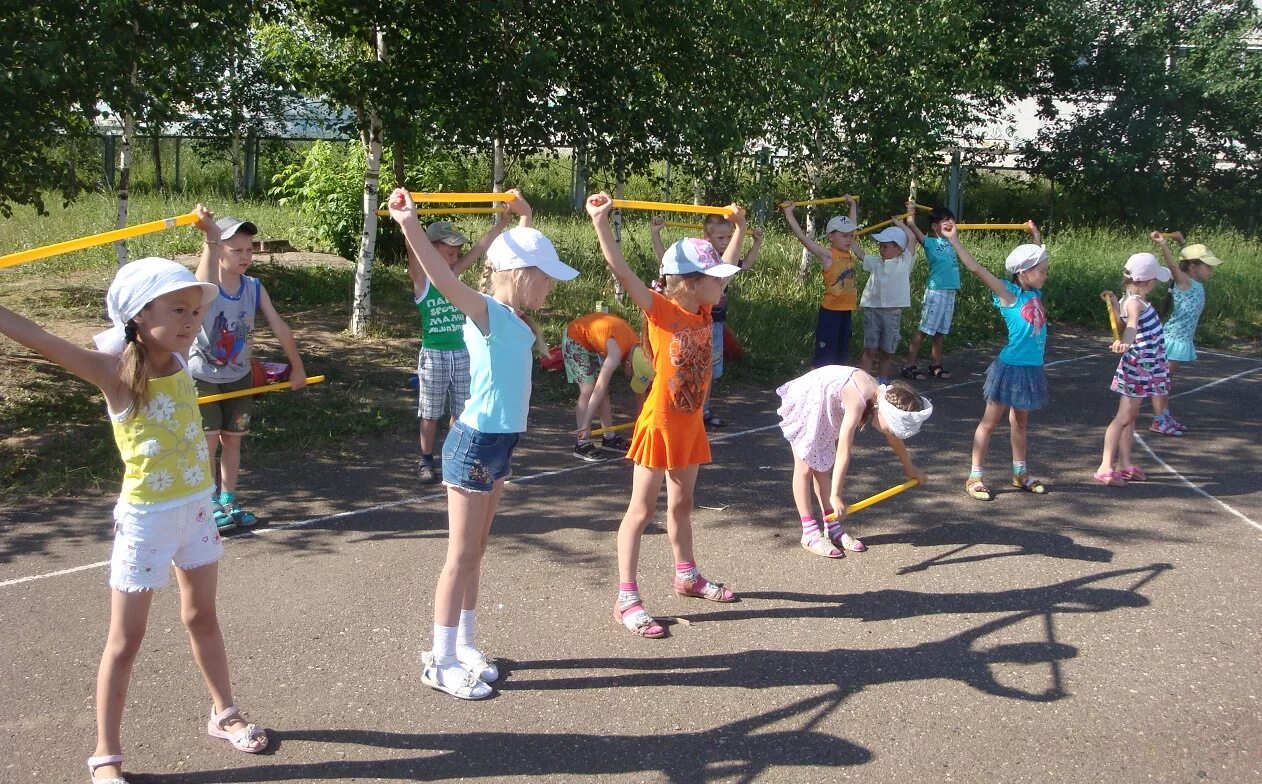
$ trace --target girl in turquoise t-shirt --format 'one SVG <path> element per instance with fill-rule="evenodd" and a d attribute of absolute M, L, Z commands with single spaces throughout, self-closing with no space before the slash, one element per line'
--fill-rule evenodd
<path fill-rule="evenodd" d="M 462 334 L 469 354 L 470 396 L 461 414 L 450 430 L 443 445 L 442 474 L 448 493 L 449 540 L 446 559 L 435 590 L 434 648 L 422 655 L 422 683 L 465 700 L 485 699 L 494 693 L 489 683 L 499 679 L 498 668 L 475 645 L 476 612 L 481 564 L 493 520 L 511 468 L 512 453 L 526 425 L 531 389 L 532 348 L 537 335 L 519 313 L 542 308 L 556 280 L 572 280 L 579 272 L 561 262 L 550 240 L 530 226 L 530 215 L 522 214 L 521 225 L 498 236 L 487 249 L 489 296 L 464 284 L 433 246 L 420 225 L 409 191 L 399 188 L 389 198 L 390 215 L 400 226 L 410 253 L 414 254 L 431 283 L 466 316 Z"/>
<path fill-rule="evenodd" d="M 1004 320 L 1008 335 L 1008 342 L 988 369 L 983 390 L 987 402 L 984 414 L 974 434 L 971 469 L 965 484 L 965 491 L 976 500 L 992 500 L 994 496 L 983 480 L 983 469 L 991 435 L 1007 413 L 1009 419 L 1012 454 L 1012 485 L 1038 495 L 1046 492 L 1045 484 L 1030 476 L 1027 469 L 1027 429 L 1029 412 L 1045 406 L 1048 400 L 1048 387 L 1043 362 L 1047 333 L 1047 319 L 1041 295 L 1048 273 L 1048 255 L 1041 243 L 1037 227 L 1032 222 L 1027 226 L 1036 244 L 1020 245 L 1009 254 L 1004 265 L 1012 281 L 1002 281 L 984 268 L 960 242 L 955 226 L 943 231 L 963 265 L 993 291 L 992 301 Z"/>

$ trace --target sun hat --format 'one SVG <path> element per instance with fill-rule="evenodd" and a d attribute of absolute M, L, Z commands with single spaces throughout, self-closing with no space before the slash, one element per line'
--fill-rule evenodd
<path fill-rule="evenodd" d="M 666 249 L 661 261 L 660 275 L 682 275 L 696 273 L 702 273 L 709 276 L 724 278 L 729 277 L 740 271 L 740 267 L 725 262 L 710 242 L 697 238 L 685 238 L 674 243 Z"/>
<path fill-rule="evenodd" d="M 518 226 L 504 232 L 493 241 L 487 251 L 487 259 L 493 272 L 535 267 L 556 280 L 565 281 L 571 280 L 578 276 L 578 271 L 561 261 L 551 241 L 535 228 Z"/>
<path fill-rule="evenodd" d="M 1013 249 L 1009 254 L 1005 262 L 1005 268 L 1009 275 L 1026 271 L 1049 259 L 1048 252 L 1044 246 L 1032 244 L 1022 244 Z"/>
<path fill-rule="evenodd" d="M 1180 260 L 1198 261 L 1210 266 L 1218 266 L 1223 262 L 1213 255 L 1204 244 L 1197 243 L 1186 246 L 1182 249 L 1179 255 Z"/>
<path fill-rule="evenodd" d="M 470 243 L 469 239 L 457 230 L 452 223 L 445 221 L 436 221 L 428 225 L 424 232 L 431 243 L 442 243 L 458 247 Z"/>
<path fill-rule="evenodd" d="M 1146 252 L 1140 252 L 1132 255 L 1127 261 L 1124 268 L 1127 276 L 1133 281 L 1140 282 L 1155 280 L 1162 282 L 1168 282 L 1172 276 L 1171 271 L 1160 263 L 1154 254 Z"/>
<path fill-rule="evenodd" d="M 630 386 L 633 391 L 638 394 L 644 393 L 648 386 L 653 380 L 656 374 L 655 369 L 642 347 L 637 345 L 632 350 L 630 355 L 631 363 L 631 373 Z"/>
<path fill-rule="evenodd" d="M 825 234 L 830 234 L 837 231 L 845 233 L 857 231 L 857 225 L 847 216 L 835 216 L 827 222 Z"/>
<path fill-rule="evenodd" d="M 895 406 L 886 399 L 887 385 L 879 385 L 878 390 L 878 410 L 884 422 L 891 433 L 901 440 L 905 440 L 915 435 L 921 428 L 924 422 L 932 415 L 933 407 L 928 398 L 920 397 L 922 407 L 920 411 L 905 411 Z"/>
<path fill-rule="evenodd" d="M 907 238 L 905 232 L 900 228 L 891 226 L 873 235 L 873 240 L 879 243 L 886 242 L 892 242 L 898 245 L 901 251 L 906 249 Z"/>
<path fill-rule="evenodd" d="M 126 346 L 125 328 L 127 323 L 143 310 L 153 300 L 168 293 L 192 287 L 201 289 L 201 306 L 214 300 L 220 292 L 217 285 L 198 281 L 192 272 L 172 260 L 156 257 L 147 257 L 130 262 L 120 267 L 107 292 L 106 298 L 107 314 L 114 326 L 94 336 L 93 340 L 100 351 L 119 355 Z"/>
<path fill-rule="evenodd" d="M 253 236 L 259 233 L 256 224 L 234 217 L 225 217 L 215 222 L 220 231 L 220 241 L 228 240 L 238 232 Z"/>

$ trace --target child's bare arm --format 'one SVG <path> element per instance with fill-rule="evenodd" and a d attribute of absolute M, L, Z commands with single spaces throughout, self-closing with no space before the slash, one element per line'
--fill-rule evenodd
<path fill-rule="evenodd" d="M 1025 225 L 1026 231 L 1030 234 L 1034 244 L 1039 245 L 1043 244 L 1041 233 L 1037 226 L 1033 220 L 1027 220 Z"/>
<path fill-rule="evenodd" d="M 1151 235 L 1152 239 L 1159 245 L 1162 263 L 1171 271 L 1173 282 L 1182 290 L 1188 289 L 1190 285 L 1190 278 L 1180 267 L 1175 258 L 1165 235 L 1159 231 L 1154 231 Z"/>
<path fill-rule="evenodd" d="M 651 243 L 655 259 L 659 261 L 665 256 L 665 246 L 661 237 L 661 231 L 665 224 L 665 219 L 660 216 L 653 216 L 650 221 L 650 235 Z"/>
<path fill-rule="evenodd" d="M 866 403 L 861 394 L 855 394 L 856 401 L 852 403 L 849 394 L 843 393 L 846 397 L 845 411 L 838 438 L 837 450 L 830 485 L 830 502 L 837 514 L 839 520 L 845 520 L 845 505 L 844 498 L 845 482 L 855 433 L 859 428 Z"/>
<path fill-rule="evenodd" d="M 428 282 L 428 278 L 416 254 L 411 246 L 405 243 L 405 249 L 408 262 L 408 272 L 413 284 L 414 296 L 419 297 L 422 291 L 424 291 Z"/>
<path fill-rule="evenodd" d="M 291 367 L 290 383 L 292 389 L 297 390 L 306 386 L 306 372 L 291 329 L 287 323 L 276 310 L 265 288 L 260 285 L 259 308 L 268 324 L 270 330 L 276 337 L 282 348 Z"/>
<path fill-rule="evenodd" d="M 892 433 L 886 431 L 885 436 L 887 443 L 898 458 L 902 466 L 907 479 L 914 479 L 923 484 L 929 481 L 927 477 L 914 463 L 904 442 Z"/>
<path fill-rule="evenodd" d="M 733 235 L 728 247 L 722 255 L 723 261 L 728 264 L 739 265 L 740 251 L 747 228 L 746 214 L 744 208 L 732 202 L 728 207 L 730 214 L 727 219 L 734 224 Z"/>
<path fill-rule="evenodd" d="M 760 228 L 753 228 L 750 233 L 753 237 L 753 241 L 749 250 L 740 261 L 740 265 L 743 270 L 752 268 L 757 259 L 763 243 L 764 237 L 764 231 Z"/>
<path fill-rule="evenodd" d="M 915 241 L 923 245 L 926 238 L 916 224 L 914 219 L 916 208 L 916 204 L 913 200 L 908 200 L 905 205 L 907 210 L 908 218 L 906 222 L 905 230 L 908 230 Z"/>
<path fill-rule="evenodd" d="M 998 298 L 1005 307 L 1010 306 L 1016 301 L 1016 297 L 1007 289 L 1003 282 L 984 267 L 980 265 L 972 254 L 961 243 L 958 236 L 958 230 L 953 227 L 949 230 L 944 230 L 943 234 L 952 245 L 962 265 L 982 281 Z"/>
<path fill-rule="evenodd" d="M 602 192 L 588 197 L 585 203 L 586 209 L 593 223 L 601 249 L 607 264 L 626 292 L 637 306 L 644 310 L 650 310 L 653 302 L 651 291 L 629 266 L 614 239 L 609 220 L 609 214 L 612 209 L 612 200 L 607 193 Z"/>
<path fill-rule="evenodd" d="M 1116 353 L 1124 353 L 1130 349 L 1134 342 L 1138 329 L 1139 319 L 1142 312 L 1142 306 L 1139 300 L 1135 298 L 1131 298 L 1123 303 L 1121 311 L 1125 319 L 1125 328 L 1120 339 L 1112 343 L 1111 350 Z"/>
<path fill-rule="evenodd" d="M 621 350 L 616 341 L 611 338 L 606 341 L 607 353 L 596 380 L 585 410 L 580 416 L 580 421 L 584 424 L 576 435 L 581 438 L 587 437 L 590 431 L 589 424 L 594 413 L 599 411 L 601 403 L 607 398 L 612 380 L 622 363 L 623 355 Z"/>
<path fill-rule="evenodd" d="M 101 389 L 112 411 L 121 411 L 129 402 L 123 398 L 123 388 L 119 381 L 118 356 L 83 348 L 50 333 L 32 321 L 0 306 L 0 333 L 43 356 L 71 373 Z"/>
<path fill-rule="evenodd" d="M 783 209 L 787 224 L 791 232 L 806 249 L 820 260 L 822 266 L 826 269 L 831 265 L 832 261 L 831 251 L 806 235 L 798 223 L 794 214 L 795 202 L 787 201 Z"/>
<path fill-rule="evenodd" d="M 475 323 L 484 335 L 488 333 L 489 321 L 486 302 L 483 295 L 463 283 L 434 248 L 421 228 L 415 212 L 415 206 L 407 189 L 399 188 L 390 195 L 388 205 L 391 217 L 400 225 L 406 243 L 415 254 L 418 261 L 432 283 L 447 299 Z"/>
<path fill-rule="evenodd" d="M 198 219 L 195 225 L 204 235 L 204 242 L 195 273 L 197 280 L 220 285 L 220 277 L 219 260 L 221 249 L 221 231 L 215 223 L 215 215 L 199 202 L 194 210 L 198 215 Z"/>

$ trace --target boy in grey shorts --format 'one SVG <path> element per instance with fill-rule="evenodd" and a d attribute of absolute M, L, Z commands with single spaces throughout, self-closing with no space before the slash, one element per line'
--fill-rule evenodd
<path fill-rule="evenodd" d="M 874 235 L 873 239 L 878 243 L 879 255 L 864 255 L 862 268 L 870 274 L 859 303 L 863 311 L 864 339 L 864 353 L 859 367 L 871 374 L 873 361 L 879 357 L 878 383 L 884 384 L 888 382 L 890 363 L 899 343 L 902 310 L 910 305 L 910 276 L 914 251 L 914 237 L 901 217 L 895 217 L 892 226 Z"/>

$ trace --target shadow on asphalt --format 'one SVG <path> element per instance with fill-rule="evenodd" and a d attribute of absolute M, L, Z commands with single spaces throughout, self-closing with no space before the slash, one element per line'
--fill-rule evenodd
<path fill-rule="evenodd" d="M 679 657 L 579 658 L 524 662 L 500 660 L 503 673 L 610 672 L 501 683 L 502 691 L 694 687 L 760 689 L 801 686 L 833 687 L 826 692 L 702 732 L 605 735 L 453 731 L 443 735 L 330 729 L 290 730 L 277 734 L 280 742 L 336 743 L 395 750 L 427 752 L 424 756 L 370 760 L 341 760 L 302 765 L 263 765 L 222 770 L 132 777 L 136 784 L 287 781 L 308 779 L 399 779 L 429 781 L 457 778 L 495 779 L 516 776 L 660 774 L 673 784 L 700 784 L 717 779 L 751 781 L 772 768 L 787 766 L 852 766 L 871 761 L 873 752 L 848 740 L 814 730 L 852 695 L 877 685 L 925 680 L 954 680 L 998 698 L 1047 703 L 1067 697 L 1060 664 L 1079 655 L 1076 647 L 1056 638 L 1054 616 L 1063 613 L 1096 613 L 1147 606 L 1150 600 L 1139 590 L 1173 566 L 1156 562 L 1148 566 L 1107 571 L 1038 588 L 974 594 L 930 594 L 885 590 L 850 596 L 775 592 L 743 594 L 744 603 L 773 600 L 817 605 L 803 608 L 745 609 L 686 616 L 692 624 L 752 617 L 848 617 L 881 620 L 939 613 L 1008 613 L 942 640 L 898 648 L 815 651 L 762 650 Z M 1038 691 L 1003 683 L 995 665 L 1047 665 L 1049 685 Z M 1032 619 L 1041 621 L 1044 640 L 978 646 L 989 636 Z M 1122 589 L 1098 585 L 1119 578 L 1131 583 Z M 792 729 L 766 730 L 784 720 L 796 723 Z M 1096 551 L 1087 560 L 1107 558 L 1109 551 Z"/>

